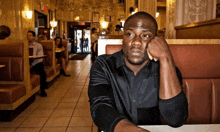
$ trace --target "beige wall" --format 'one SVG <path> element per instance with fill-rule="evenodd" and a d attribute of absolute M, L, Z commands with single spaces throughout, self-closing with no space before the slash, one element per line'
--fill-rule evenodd
<path fill-rule="evenodd" d="M 176 19 L 177 17 L 176 26 L 178 26 L 183 25 L 191 23 L 204 21 L 208 20 L 215 19 L 216 15 L 216 0 L 181 0 L 177 0 L 176 3 L 176 8 L 178 9 Z"/>
<path fill-rule="evenodd" d="M 159 30 L 165 28 L 166 28 L 166 8 L 159 8 L 158 7 L 157 12 L 159 12 L 159 15 L 156 19 L 158 24 L 158 28 Z"/>
<path fill-rule="evenodd" d="M 34 12 L 35 10 L 39 12 L 48 16 L 48 25 L 47 25 L 49 28 L 49 16 L 48 11 L 42 11 L 40 8 L 40 4 L 41 0 L 0 0 L 0 25 L 5 25 L 9 27 L 11 31 L 11 35 L 7 38 L 3 40 L 0 40 L 1 43 L 5 43 L 12 42 L 22 41 L 26 40 L 26 35 L 28 30 L 32 30 L 34 31 L 35 24 L 34 19 Z M 50 0 L 44 0 L 43 3 L 47 8 L 47 10 L 51 10 L 53 11 L 57 8 L 52 4 L 50 4 Z M 26 11 L 33 11 L 31 20 L 26 17 Z"/>
<path fill-rule="evenodd" d="M 0 8 L 1 12 L 0 17 L 0 25 L 5 25 L 9 27 L 11 31 L 11 35 L 7 38 L 3 40 L 0 40 L 1 43 L 13 42 L 18 41 L 22 41 L 26 39 L 26 35 L 28 30 L 34 30 L 34 20 L 32 16 L 32 19 L 28 19 L 26 16 L 26 11 L 33 11 L 33 1 L 31 0 L 0 0 Z"/>

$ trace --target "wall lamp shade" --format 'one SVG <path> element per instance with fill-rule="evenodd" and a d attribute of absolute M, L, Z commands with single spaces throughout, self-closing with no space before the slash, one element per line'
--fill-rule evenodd
<path fill-rule="evenodd" d="M 108 26 L 108 22 L 103 21 L 101 24 L 102 26 L 102 28 L 107 28 Z"/>
<path fill-rule="evenodd" d="M 159 15 L 159 12 L 156 12 L 156 19 Z"/>
<path fill-rule="evenodd" d="M 30 11 L 26 11 L 26 15 L 28 19 L 31 19 L 32 17 L 32 13 L 34 12 Z"/>
<path fill-rule="evenodd" d="M 51 21 L 50 24 L 52 28 L 53 26 L 53 28 L 57 26 L 57 21 Z"/>

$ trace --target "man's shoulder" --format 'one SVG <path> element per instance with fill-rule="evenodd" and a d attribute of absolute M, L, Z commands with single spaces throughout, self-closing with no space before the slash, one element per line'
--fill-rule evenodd
<path fill-rule="evenodd" d="M 112 54 L 104 54 L 97 57 L 97 59 L 104 60 L 105 60 L 105 61 L 114 59 L 114 60 L 118 58 L 119 56 L 120 58 L 120 51 L 117 52 Z"/>

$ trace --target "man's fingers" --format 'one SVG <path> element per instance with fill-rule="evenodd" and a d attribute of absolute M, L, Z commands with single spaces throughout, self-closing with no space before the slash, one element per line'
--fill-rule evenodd
<path fill-rule="evenodd" d="M 150 60 L 153 60 L 153 58 L 148 51 L 148 50 L 147 48 L 147 53 Z"/>
<path fill-rule="evenodd" d="M 154 61 L 158 61 L 158 58 L 154 58 L 153 57 Z"/>

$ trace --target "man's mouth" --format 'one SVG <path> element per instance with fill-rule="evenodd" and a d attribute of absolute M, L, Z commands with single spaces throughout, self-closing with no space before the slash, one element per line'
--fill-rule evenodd
<path fill-rule="evenodd" d="M 139 56 L 143 54 L 141 51 L 142 50 L 137 49 L 133 49 L 129 51 L 129 55 L 130 54 L 133 56 Z"/>

